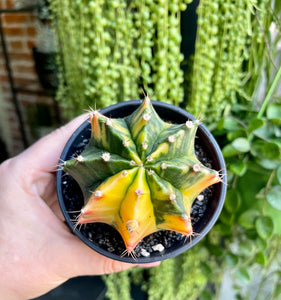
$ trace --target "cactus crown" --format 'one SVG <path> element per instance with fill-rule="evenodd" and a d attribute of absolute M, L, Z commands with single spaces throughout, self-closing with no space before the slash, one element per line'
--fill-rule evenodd
<path fill-rule="evenodd" d="M 193 233 L 190 217 L 190 212 L 193 201 L 205 188 L 222 180 L 218 172 L 204 166 L 196 157 L 194 147 L 195 135 L 200 122 L 187 120 L 185 124 L 169 124 L 160 119 L 147 96 L 137 110 L 127 117 L 120 119 L 111 119 L 102 115 L 97 111 L 92 111 L 90 115 L 91 129 L 91 138 L 85 150 L 79 155 L 65 162 L 64 168 L 79 184 L 83 193 L 85 203 L 77 219 L 77 224 L 83 224 L 97 222 L 107 223 L 119 231 L 124 241 L 128 253 L 132 253 L 137 244 L 146 236 L 160 230 L 170 230 L 178 232 L 188 237 Z"/>

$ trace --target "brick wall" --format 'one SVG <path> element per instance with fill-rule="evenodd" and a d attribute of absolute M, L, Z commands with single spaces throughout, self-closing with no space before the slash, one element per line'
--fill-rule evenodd
<path fill-rule="evenodd" d="M 24 124 L 24 129 L 26 133 L 28 144 L 32 143 L 42 135 L 58 126 L 57 121 L 58 121 L 55 117 L 57 110 L 52 97 L 46 95 L 39 82 L 37 74 L 35 70 L 32 52 L 36 39 L 36 28 L 35 30 L 36 15 L 32 12 L 22 12 L 20 13 L 6 13 L 1 15 L 3 30 L 13 75 L 14 82 L 17 87 L 21 86 L 28 90 L 28 92 L 22 92 L 17 93 L 20 109 Z M 24 149 L 19 123 L 14 104 L 2 47 L 0 45 L 0 137 L 5 143 L 9 156 L 13 156 Z M 40 129 L 33 128 L 38 109 L 42 111 L 42 107 L 45 112 L 50 113 L 52 120 L 57 120 L 53 124 L 43 124 Z M 0 9 L 9 9 L 14 8 L 14 4 L 12 0 L 0 0 Z"/>

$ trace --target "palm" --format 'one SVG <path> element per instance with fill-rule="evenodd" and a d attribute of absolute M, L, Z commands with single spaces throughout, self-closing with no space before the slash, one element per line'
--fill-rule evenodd
<path fill-rule="evenodd" d="M 0 282 L 0 290 L 2 298 L 8 300 L 33 298 L 46 292 L 57 286 L 69 278 L 80 275 L 95 275 L 114 272 L 129 268 L 131 265 L 110 260 L 99 255 L 82 243 L 67 229 L 58 205 L 55 188 L 55 170 L 61 151 L 72 132 L 81 124 L 85 116 L 76 119 L 64 127 L 47 136 L 18 156 L 3 163 L 0 167 L 0 261 L 1 273 L 6 275 Z"/>

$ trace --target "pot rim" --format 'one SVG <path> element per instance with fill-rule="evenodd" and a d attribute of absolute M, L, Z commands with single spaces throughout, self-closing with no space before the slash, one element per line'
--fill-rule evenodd
<path fill-rule="evenodd" d="M 224 159 L 220 147 L 211 133 L 206 126 L 201 123 L 198 127 L 197 131 L 208 141 L 209 147 L 213 148 L 212 159 L 216 159 L 218 166 L 217 170 L 222 174 L 222 181 L 214 185 L 214 189 L 220 190 L 218 191 L 219 197 L 214 212 L 203 226 L 200 235 L 194 236 L 191 241 L 184 243 L 176 249 L 171 249 L 165 250 L 157 255 L 146 257 L 140 257 L 136 260 L 129 256 L 124 256 L 122 257 L 114 253 L 107 251 L 91 241 L 76 228 L 74 223 L 70 220 L 70 216 L 65 206 L 62 191 L 62 170 L 58 170 L 56 176 L 57 195 L 60 207 L 67 224 L 75 235 L 91 248 L 100 254 L 112 259 L 128 263 L 147 263 L 161 261 L 178 255 L 184 252 L 196 244 L 209 232 L 216 222 L 220 214 L 223 207 L 227 188 L 226 185 L 226 168 Z M 179 107 L 167 103 L 151 100 L 153 106 L 157 112 L 162 111 L 162 114 L 165 110 L 170 116 L 171 111 L 186 120 L 195 120 L 196 118 L 191 114 Z M 134 111 L 140 104 L 143 100 L 129 100 L 112 105 L 100 110 L 101 113 L 105 115 L 110 116 L 117 110 L 126 115 L 126 110 L 130 110 Z M 64 161 L 69 158 L 68 151 L 71 146 L 80 135 L 89 125 L 88 119 L 77 128 L 68 141 L 65 146 L 60 157 L 60 161 Z"/>

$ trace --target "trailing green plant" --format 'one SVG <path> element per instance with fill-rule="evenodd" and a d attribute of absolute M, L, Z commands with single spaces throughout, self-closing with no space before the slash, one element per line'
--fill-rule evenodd
<path fill-rule="evenodd" d="M 64 1 L 56 0 L 50 2 L 50 8 L 53 13 L 61 51 L 58 63 L 61 67 L 60 84 L 57 96 L 63 106 L 71 107 L 75 114 L 88 106 L 96 105 L 101 108 L 120 101 L 138 99 L 143 87 L 149 95 L 153 91 L 156 99 L 162 99 L 169 103 L 178 104 L 183 100 L 183 73 L 180 67 L 183 57 L 180 50 L 182 37 L 180 33 L 181 19 L 181 12 L 191 0 L 141 0 L 100 0 L 96 1 L 76 0 L 68 0 Z"/>
<path fill-rule="evenodd" d="M 184 57 L 181 51 L 181 12 L 191 0 L 156 1 L 146 0 L 139 1 L 133 0 L 111 1 L 107 0 L 91 1 L 82 0 L 62 1 L 54 0 L 49 4 L 54 17 L 61 53 L 59 57 L 60 75 L 60 84 L 57 95 L 63 106 L 69 106 L 71 112 L 75 114 L 88 105 L 102 107 L 121 101 L 139 98 L 142 87 L 157 99 L 179 105 L 185 97 L 186 108 L 196 115 L 201 113 L 209 123 L 215 120 L 234 103 L 240 102 L 241 97 L 248 100 L 253 99 L 252 92 L 262 79 L 260 70 L 264 65 L 265 50 L 271 41 L 265 37 L 272 20 L 277 17 L 272 13 L 268 13 L 267 8 L 274 5 L 271 0 L 244 1 L 218 0 L 213 1 L 201 0 L 198 9 L 198 23 L 196 45 L 194 60 L 190 57 Z M 193 71 L 188 70 L 184 77 L 181 66 L 184 59 L 186 64 L 193 64 Z M 70 34 L 65 33 L 70 29 Z"/>
<path fill-rule="evenodd" d="M 127 278 L 131 279 L 131 282 L 142 287 L 143 292 L 147 294 L 149 300 L 196 299 L 202 295 L 205 286 L 209 279 L 209 268 L 211 269 L 213 263 L 211 260 L 208 267 L 204 262 L 208 259 L 208 252 L 206 248 L 201 246 L 196 245 L 187 252 L 178 257 L 163 261 L 160 266 L 151 269 L 147 269 L 139 267 L 123 272 Z M 131 286 L 123 283 L 124 278 L 114 274 L 110 275 L 104 276 L 108 290 L 106 296 L 112 300 L 132 300 Z M 126 297 L 120 297 L 121 290 Z"/>
<path fill-rule="evenodd" d="M 77 181 L 83 193 L 85 203 L 77 219 L 77 225 L 98 222 L 109 224 L 119 231 L 124 241 L 127 253 L 134 257 L 134 250 L 138 243 L 147 235 L 162 230 L 170 230 L 178 232 L 187 237 L 192 236 L 193 232 L 190 215 L 191 207 L 194 200 L 204 189 L 222 180 L 219 172 L 206 167 L 197 159 L 194 146 L 195 135 L 200 122 L 199 120 L 188 120 L 183 124 L 174 124 L 163 122 L 154 109 L 148 95 L 139 107 L 130 115 L 124 118 L 113 119 L 106 117 L 94 110 L 90 112 L 91 128 L 91 138 L 87 147 L 81 154 L 63 163 L 63 169 Z"/>
<path fill-rule="evenodd" d="M 241 102 L 241 98 L 251 100 L 255 85 L 259 83 L 264 63 L 266 41 L 263 33 L 268 31 L 273 18 L 273 13 L 267 13 L 272 1 L 270 0 L 251 1 L 245 0 L 241 1 L 221 0 L 211 1 L 205 0 L 201 0 L 198 9 L 198 24 L 196 44 L 191 85 L 190 89 L 191 93 L 186 95 L 187 99 L 187 108 L 195 114 L 201 113 L 209 122 L 216 120 L 223 115 L 224 110 L 228 110 L 232 104 Z"/>

